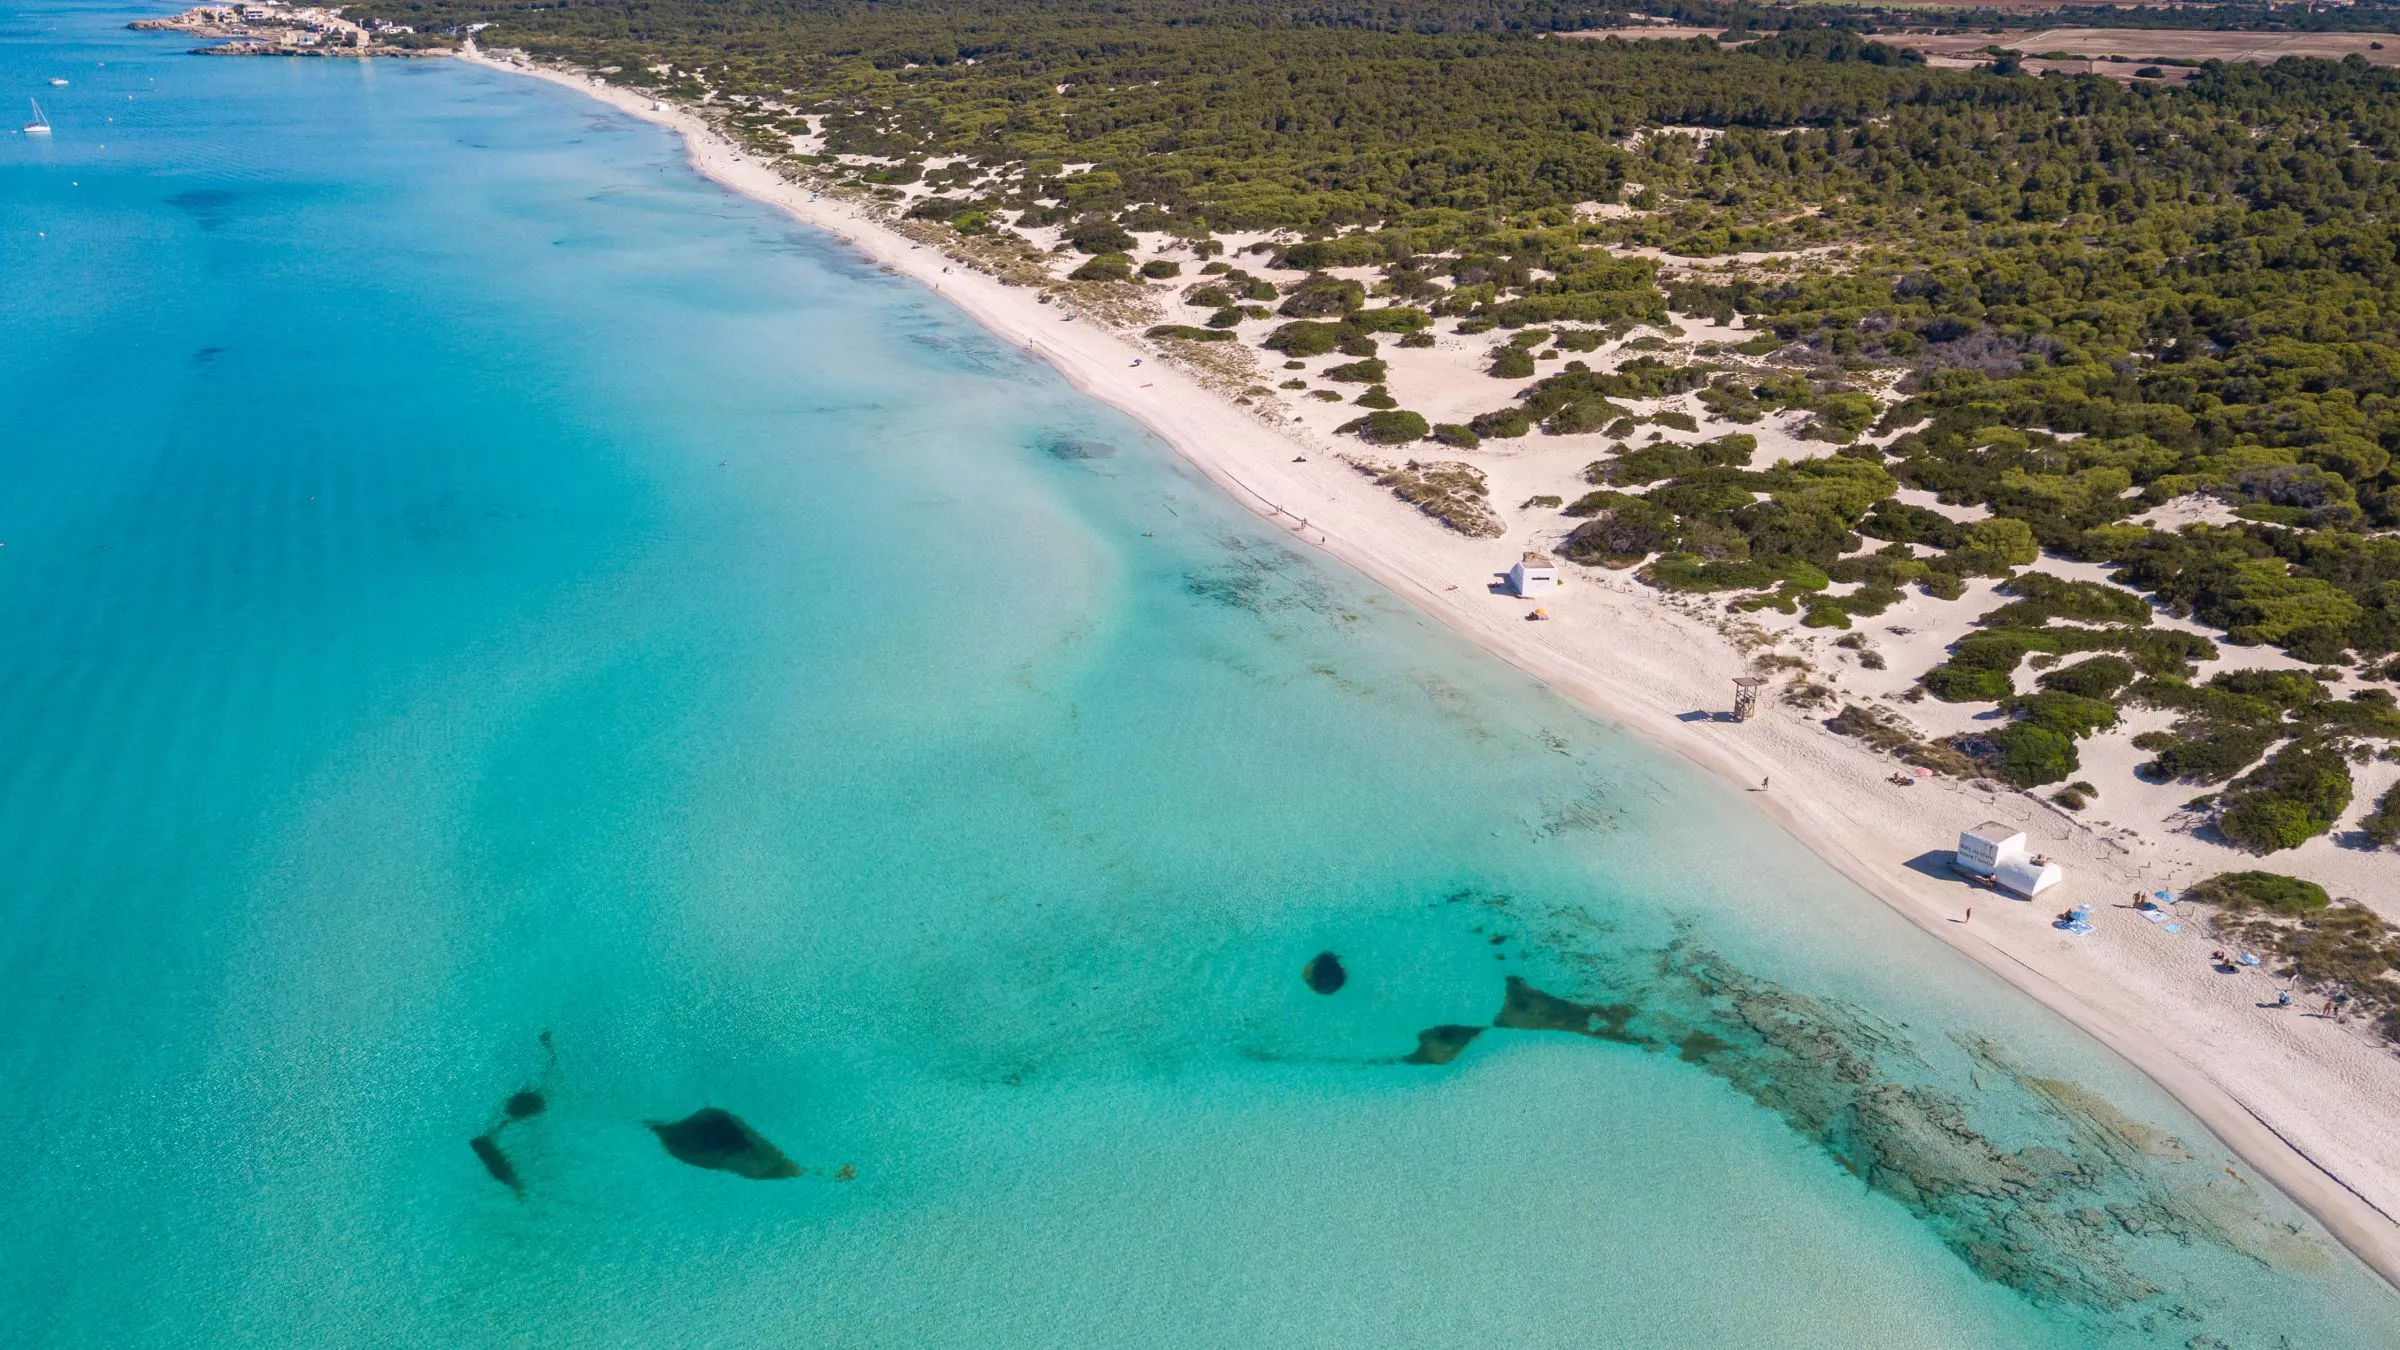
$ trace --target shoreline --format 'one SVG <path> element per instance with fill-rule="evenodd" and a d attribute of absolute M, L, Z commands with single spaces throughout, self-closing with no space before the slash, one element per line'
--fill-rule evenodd
<path fill-rule="evenodd" d="M 1131 417 L 1234 499 L 1598 716 L 1740 787 L 1782 776 L 1785 792 L 1750 790 L 1770 818 L 1818 857 L 1916 924 L 2103 1044 L 2165 1091 L 2233 1153 L 2307 1212 L 2384 1282 L 2400 1290 L 2400 1195 L 2370 1164 L 2400 1167 L 2349 1108 L 2393 1101 L 2400 1065 L 2380 1050 L 2356 1055 L 2321 1036 L 2301 1051 L 2297 1018 L 2273 1025 L 2241 1021 L 2235 986 L 2209 986 L 2232 1013 L 2200 1037 L 2250 1073 L 2213 1073 L 2176 1046 L 2196 1039 L 2185 1019 L 2211 1009 L 2168 1004 L 2159 987 L 2129 989 L 2103 961 L 2168 958 L 2063 945 L 2033 906 L 1967 890 L 1990 917 L 1977 925 L 1952 915 L 1962 887 L 1870 850 L 1904 834 L 1920 836 L 1900 854 L 1949 843 L 1929 819 L 1971 821 L 2043 805 L 2025 796 L 1928 787 L 1878 810 L 1871 786 L 1890 762 L 1802 727 L 1780 706 L 1743 725 L 1693 718 L 1723 702 L 1724 681 L 1748 668 L 1730 643 L 1626 583 L 1582 579 L 1557 601 L 1596 602 L 1601 613 L 1576 627 L 1525 623 L 1514 602 L 1499 608 L 1481 590 L 1442 581 L 1507 559 L 1500 543 L 1455 537 L 1384 493 L 1316 442 L 1290 434 L 1207 389 L 1189 371 L 1095 321 L 1074 322 L 1071 307 L 1038 304 L 1039 288 L 1007 285 L 895 230 L 850 202 L 791 183 L 686 109 L 567 70 L 499 61 L 469 46 L 457 59 L 567 87 L 682 136 L 691 166 L 704 177 L 833 235 L 872 263 L 926 285 L 992 334 L 1048 362 L 1074 389 Z M 2096 848 L 2079 881 L 2133 874 Z M 2346 1143 L 2357 1157 L 2323 1156 Z"/>

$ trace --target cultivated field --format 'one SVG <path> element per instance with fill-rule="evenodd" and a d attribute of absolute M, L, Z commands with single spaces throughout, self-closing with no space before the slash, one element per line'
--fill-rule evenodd
<path fill-rule="evenodd" d="M 2400 66 L 2400 33 L 2256 33 L 2160 29 L 2052 28 L 2025 34 L 1878 35 L 1882 41 L 1923 51 L 1929 56 L 1961 58 L 1995 45 L 2029 57 L 2058 52 L 2078 61 L 2047 60 L 2048 68 L 2078 70 L 2080 61 L 2121 62 L 2220 60 L 2266 64 L 2288 55 L 2339 60 L 2354 53 L 2375 64 Z"/>

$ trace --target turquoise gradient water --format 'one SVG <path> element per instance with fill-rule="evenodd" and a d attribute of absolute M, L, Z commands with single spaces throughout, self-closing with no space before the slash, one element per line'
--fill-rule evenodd
<path fill-rule="evenodd" d="M 911 287 L 688 173 L 671 138 L 554 88 L 443 63 L 196 60 L 108 6 L 47 6 L 0 19 L 0 92 L 42 95 L 59 131 L 0 149 L 0 1138 L 0 1327 L 40 1345 L 1793 1346 L 2372 1345 L 2400 1343 L 2395 1297 L 2127 1067 L 1848 887 L 1715 782 L 1588 717 L 1223 502 L 1151 439 Z M 804 1170 L 771 1182 L 683 1165 L 644 1126 L 712 1105 L 738 1113 Z M 528 1086 L 547 1108 L 494 1134 L 522 1190 L 489 1175 L 468 1146 Z M 1495 1022 L 1446 1065 L 1402 1063 L 1427 1028 Z M 1330 948 L 1350 982 L 1319 996 L 1299 972 Z"/>

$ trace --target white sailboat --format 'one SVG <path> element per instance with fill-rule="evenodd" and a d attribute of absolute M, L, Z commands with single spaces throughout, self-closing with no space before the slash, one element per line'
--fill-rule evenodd
<path fill-rule="evenodd" d="M 32 104 L 33 119 L 23 129 L 26 135 L 49 135 L 53 131 L 50 123 L 40 108 L 38 101 L 28 99 Z"/>

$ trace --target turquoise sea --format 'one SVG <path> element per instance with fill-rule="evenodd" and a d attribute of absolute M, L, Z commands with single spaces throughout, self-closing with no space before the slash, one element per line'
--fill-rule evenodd
<path fill-rule="evenodd" d="M 441 62 L 201 60 L 116 6 L 36 4 L 0 16 L 0 96 L 43 99 L 57 134 L 0 139 L 0 1138 L 0 1338 L 17 1345 L 2352 1347 L 2400 1345 L 2400 1300 L 2125 1064 L 1878 906 L 1708 777 L 1579 711 L 1222 500 L 1157 442 L 913 287 L 690 173 L 669 136 L 552 87 Z M 709 1140 L 770 1180 L 688 1164 L 651 1128 L 708 1107 L 737 1115 Z M 1302 971 L 1330 950 L 1347 983 L 1315 993 Z"/>

